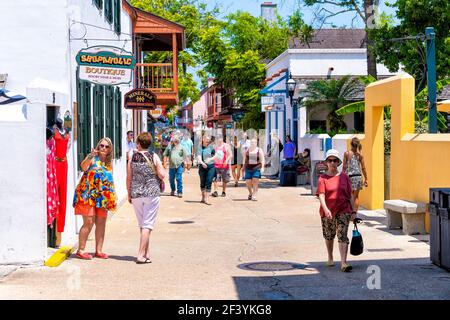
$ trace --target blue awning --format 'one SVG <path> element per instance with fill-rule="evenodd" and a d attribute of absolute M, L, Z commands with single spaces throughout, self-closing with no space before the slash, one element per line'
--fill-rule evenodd
<path fill-rule="evenodd" d="M 0 105 L 4 105 L 14 103 L 21 102 L 19 101 L 24 100 L 23 102 L 25 103 L 26 101 L 26 97 L 18 94 L 15 94 L 9 91 L 10 90 L 2 89 L 0 87 Z"/>

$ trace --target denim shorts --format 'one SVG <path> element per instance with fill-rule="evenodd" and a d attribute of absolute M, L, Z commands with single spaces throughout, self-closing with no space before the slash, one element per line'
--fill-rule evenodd
<path fill-rule="evenodd" d="M 261 177 L 261 173 L 260 169 L 246 169 L 245 172 L 245 180 L 250 180 L 254 178 L 260 179 Z"/>

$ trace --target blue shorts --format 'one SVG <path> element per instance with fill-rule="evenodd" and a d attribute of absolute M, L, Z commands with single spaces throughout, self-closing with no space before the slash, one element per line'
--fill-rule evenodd
<path fill-rule="evenodd" d="M 260 179 L 261 177 L 261 173 L 260 169 L 246 169 L 245 172 L 245 180 L 250 180 L 254 178 Z"/>

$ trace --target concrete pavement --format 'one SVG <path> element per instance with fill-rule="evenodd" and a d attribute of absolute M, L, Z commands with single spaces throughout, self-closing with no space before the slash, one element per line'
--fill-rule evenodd
<path fill-rule="evenodd" d="M 279 187 L 276 181 L 263 180 L 257 203 L 248 200 L 243 181 L 238 188 L 229 186 L 226 198 L 211 198 L 213 205 L 209 206 L 200 203 L 199 177 L 194 169 L 190 175 L 184 175 L 184 199 L 163 196 L 156 226 L 151 238 L 153 263 L 145 265 L 134 264 L 139 238 L 135 217 L 131 205 L 125 204 L 108 224 L 104 251 L 110 255 L 110 260 L 82 261 L 73 256 L 57 268 L 37 267 L 21 268 L 0 279 L 0 299 L 7 299 L 385 299 L 450 299 L 450 273 L 430 264 L 428 236 L 407 236 L 398 231 L 386 230 L 383 212 L 361 211 L 360 216 L 366 222 L 359 228 L 364 238 L 365 252 L 359 257 L 348 256 L 355 269 L 350 273 L 339 272 L 339 263 L 334 267 L 325 267 L 326 251 L 322 235 L 318 211 L 319 203 L 306 187 Z M 89 240 L 87 248 L 92 252 L 95 243 Z M 335 244 L 335 261 L 339 261 L 338 248 Z"/>

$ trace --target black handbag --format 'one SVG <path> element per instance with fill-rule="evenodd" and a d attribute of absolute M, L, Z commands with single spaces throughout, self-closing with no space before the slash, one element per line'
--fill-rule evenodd
<path fill-rule="evenodd" d="M 354 228 L 351 242 L 350 249 L 350 254 L 355 256 L 359 255 L 363 253 L 364 245 L 362 236 L 357 227 L 357 222 L 354 222 Z"/>

